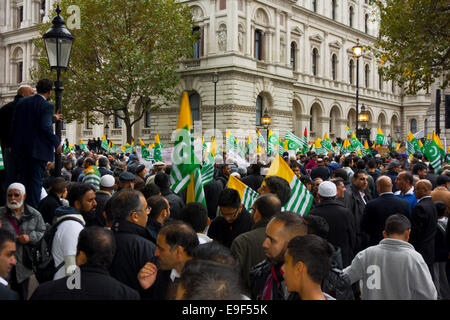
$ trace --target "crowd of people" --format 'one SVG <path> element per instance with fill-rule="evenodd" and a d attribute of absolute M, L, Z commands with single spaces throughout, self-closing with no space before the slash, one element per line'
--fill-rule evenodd
<path fill-rule="evenodd" d="M 309 212 L 302 216 L 283 209 L 291 197 L 291 187 L 283 177 L 267 176 L 268 165 L 254 164 L 241 168 L 223 155 L 225 162 L 215 164 L 214 180 L 204 186 L 205 203 L 186 202 L 186 189 L 177 194 L 170 189 L 170 164 L 155 162 L 149 172 L 135 154 L 109 154 L 94 147 L 88 152 L 79 150 L 63 155 L 61 176 L 56 177 L 53 158 L 30 146 L 24 149 L 23 141 L 8 139 L 1 141 L 7 156 L 20 158 L 19 167 L 5 163 L 7 175 L 1 177 L 5 186 L 0 205 L 0 299 L 43 300 L 85 299 L 152 300 L 337 300 L 343 299 L 382 300 L 390 299 L 417 300 L 450 299 L 450 237 L 447 219 L 450 212 L 450 164 L 443 164 L 442 172 L 434 173 L 426 158 L 419 154 L 411 159 L 394 152 L 385 156 L 361 157 L 355 153 L 318 155 L 313 152 L 282 155 L 284 159 L 315 199 Z M 38 283 L 31 251 L 50 230 L 54 230 L 50 248 L 55 270 L 52 280 Z M 249 209 L 245 207 L 238 191 L 227 187 L 231 174 L 260 194 Z M 47 100 L 52 88 L 38 83 L 38 94 L 17 100 L 16 111 L 30 104 L 48 110 Z M 45 128 L 42 139 L 49 149 L 62 150 L 49 131 L 52 113 L 36 125 Z M 14 112 L 11 133 L 24 125 Z M 37 133 L 43 128 L 35 127 Z"/>

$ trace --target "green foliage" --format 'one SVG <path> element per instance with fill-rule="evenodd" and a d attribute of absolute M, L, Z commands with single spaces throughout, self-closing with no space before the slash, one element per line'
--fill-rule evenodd
<path fill-rule="evenodd" d="M 67 8 L 71 5 L 80 6 L 81 29 L 69 30 L 75 37 L 68 71 L 62 73 L 62 79 L 65 90 L 63 94 L 63 114 L 66 121 L 83 120 L 88 111 L 91 123 L 101 123 L 103 119 L 95 119 L 93 111 L 109 116 L 116 114 L 123 120 L 127 128 L 127 140 L 131 141 L 131 127 L 142 118 L 146 111 L 153 111 L 161 106 L 161 101 L 170 102 L 176 98 L 174 89 L 179 82 L 177 71 L 179 61 L 191 56 L 193 44 L 192 25 L 192 17 L 189 7 L 175 0 L 62 0 L 60 4 L 62 11 L 61 16 L 67 21 Z M 39 60 L 39 71 L 35 70 L 32 74 L 34 79 L 45 77 L 54 78 L 49 68 L 43 40 L 40 38 L 35 41 L 36 47 L 41 48 Z M 38 26 L 42 34 L 51 27 L 51 21 Z"/>
<path fill-rule="evenodd" d="M 450 50 L 450 21 L 449 17 L 450 7 L 448 0 L 371 0 L 380 10 L 380 26 L 379 37 L 372 49 L 382 65 L 381 70 L 384 79 L 396 81 L 404 89 L 406 94 L 415 94 L 418 90 L 427 88 L 435 79 L 445 75 L 440 88 L 447 88 L 450 78 L 449 68 L 450 62 L 449 56 Z"/>

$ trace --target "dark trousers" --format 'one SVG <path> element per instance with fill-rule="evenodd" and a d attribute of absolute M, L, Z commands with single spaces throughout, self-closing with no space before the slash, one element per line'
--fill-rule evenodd
<path fill-rule="evenodd" d="M 41 192 L 43 184 L 43 175 L 45 171 L 47 162 L 45 161 L 23 156 L 18 156 L 18 161 L 20 176 L 20 182 L 25 186 L 27 195 L 26 200 L 27 204 L 37 209 L 40 201 Z"/>

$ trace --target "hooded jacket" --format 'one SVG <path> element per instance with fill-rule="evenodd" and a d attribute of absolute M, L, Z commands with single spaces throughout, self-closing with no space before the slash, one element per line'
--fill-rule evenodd
<path fill-rule="evenodd" d="M 370 247 L 358 253 L 349 267 L 345 268 L 344 272 L 349 276 L 352 283 L 362 279 L 363 283 L 362 296 L 365 300 L 437 300 L 437 292 L 432 279 L 428 268 L 421 254 L 415 251 L 413 246 L 409 243 L 404 241 L 390 238 L 385 238 L 378 245 Z"/>

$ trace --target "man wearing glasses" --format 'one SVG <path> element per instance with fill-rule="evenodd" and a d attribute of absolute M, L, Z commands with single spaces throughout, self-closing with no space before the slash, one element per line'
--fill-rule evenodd
<path fill-rule="evenodd" d="M 251 216 L 247 210 L 243 206 L 238 191 L 227 188 L 220 193 L 218 203 L 220 212 L 218 216 L 212 221 L 208 231 L 208 237 L 219 242 L 229 248 L 234 239 L 239 235 L 250 230 L 253 224 Z"/>

